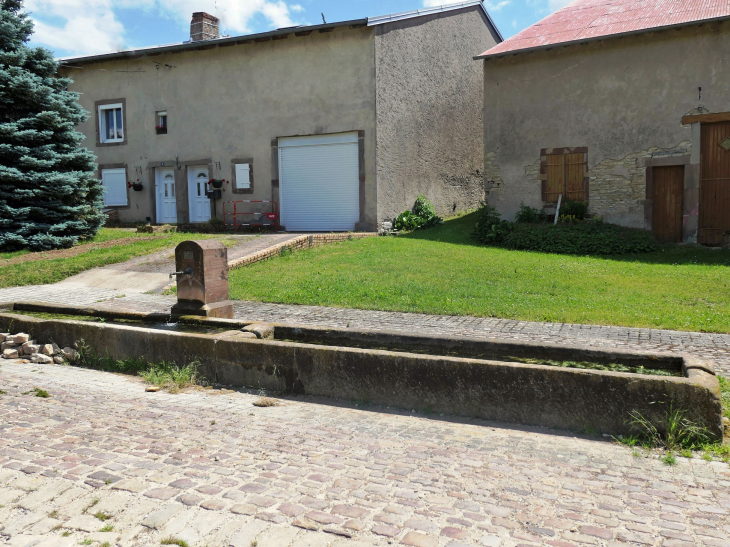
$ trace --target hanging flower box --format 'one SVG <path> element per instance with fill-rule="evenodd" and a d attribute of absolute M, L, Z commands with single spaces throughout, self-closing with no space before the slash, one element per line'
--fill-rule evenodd
<path fill-rule="evenodd" d="M 223 184 L 228 182 L 227 180 L 223 179 L 211 179 L 207 182 L 215 189 L 220 189 L 223 185 Z"/>
<path fill-rule="evenodd" d="M 156 126 L 156 132 L 158 135 L 161 134 L 167 134 L 167 126 L 165 125 L 158 125 L 160 126 Z"/>
<path fill-rule="evenodd" d="M 131 182 L 133 181 L 128 181 L 128 187 L 133 189 L 134 191 L 138 191 L 138 192 L 143 190 L 143 184 L 139 181 Z"/>

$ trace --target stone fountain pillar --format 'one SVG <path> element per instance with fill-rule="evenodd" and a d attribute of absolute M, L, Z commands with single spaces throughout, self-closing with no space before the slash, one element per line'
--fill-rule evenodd
<path fill-rule="evenodd" d="M 176 271 L 169 276 L 177 276 L 177 293 L 178 301 L 171 311 L 173 319 L 185 315 L 195 315 L 219 318 L 233 318 L 233 307 L 229 295 L 227 248 L 220 242 L 213 240 L 204 240 L 200 241 L 185 241 L 178 245 L 175 252 Z"/>

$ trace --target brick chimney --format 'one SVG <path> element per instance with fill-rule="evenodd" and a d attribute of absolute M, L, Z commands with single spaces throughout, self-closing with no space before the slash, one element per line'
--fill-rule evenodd
<path fill-rule="evenodd" d="M 215 39 L 219 37 L 219 19 L 205 12 L 194 12 L 192 16 L 190 31 L 190 41 L 194 42 Z"/>

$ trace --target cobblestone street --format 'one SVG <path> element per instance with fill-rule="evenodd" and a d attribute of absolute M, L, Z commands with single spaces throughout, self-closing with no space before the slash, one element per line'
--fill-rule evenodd
<path fill-rule="evenodd" d="M 283 400 L 280 407 L 259 408 L 252 405 L 258 396 L 252 393 L 201 389 L 180 394 L 146 393 L 140 379 L 64 366 L 25 364 L 4 360 L 0 372 L 0 464 L 0 542 L 11 546 L 70 547 L 83 541 L 128 546 L 159 545 L 162 538 L 179 538 L 192 545 L 251 547 L 361 547 L 367 545 L 405 545 L 417 547 L 576 545 L 730 546 L 730 468 L 726 463 L 680 458 L 674 468 L 604 439 L 580 438 L 554 431 L 536 430 L 302 397 Z M 50 398 L 36 398 L 30 390 L 36 387 L 49 391 Z"/>

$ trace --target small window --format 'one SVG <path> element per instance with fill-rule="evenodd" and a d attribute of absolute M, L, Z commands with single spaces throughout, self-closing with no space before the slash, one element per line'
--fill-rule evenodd
<path fill-rule="evenodd" d="M 124 142 L 123 111 L 123 105 L 120 103 L 99 106 L 100 143 L 119 143 Z"/>
<path fill-rule="evenodd" d="M 235 188 L 239 190 L 246 190 L 251 188 L 250 164 L 246 163 L 239 164 L 235 164 L 235 178 L 236 184 Z"/>
<path fill-rule="evenodd" d="M 168 117 L 166 111 L 161 111 L 156 113 L 156 130 L 157 134 L 167 134 L 168 130 Z"/>
<path fill-rule="evenodd" d="M 123 168 L 101 170 L 102 185 L 104 189 L 104 206 L 128 206 L 127 191 L 126 170 Z"/>
<path fill-rule="evenodd" d="M 575 152 L 579 149 L 552 149 L 547 153 L 543 153 L 544 158 L 543 162 L 544 170 L 543 201 L 550 203 L 556 203 L 562 194 L 562 201 L 587 201 L 586 175 L 587 169 L 587 153 L 582 151 Z"/>

